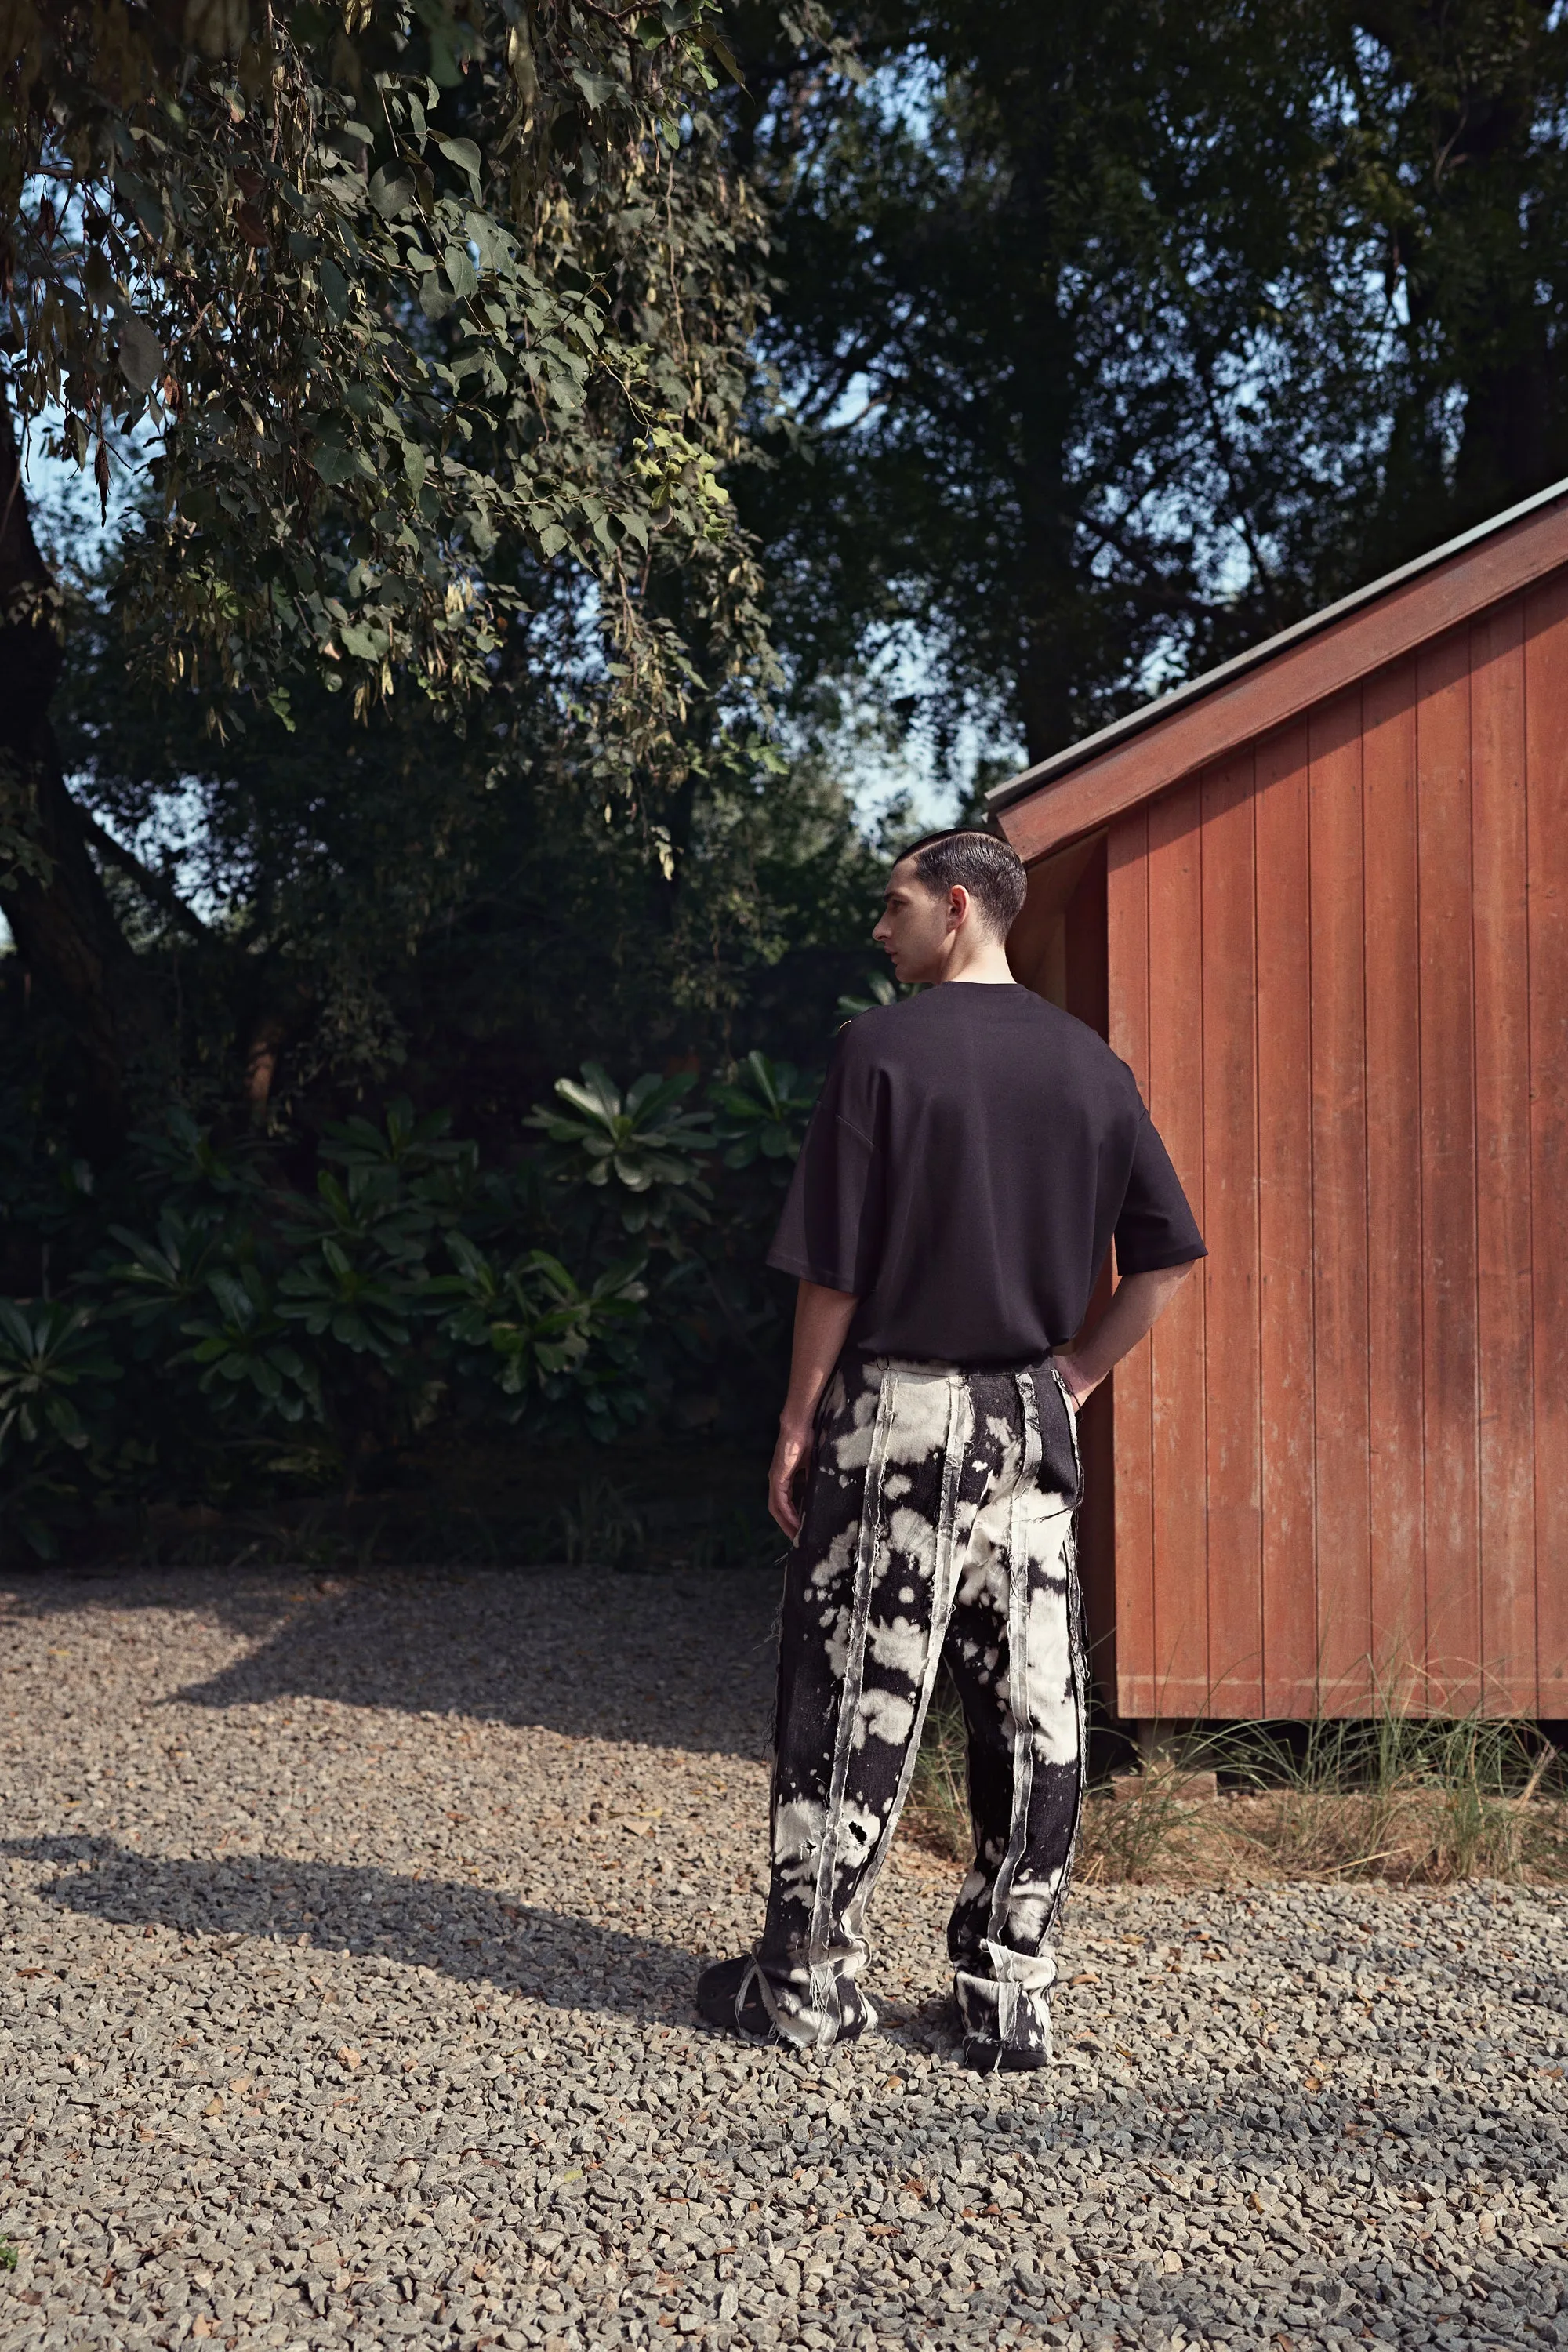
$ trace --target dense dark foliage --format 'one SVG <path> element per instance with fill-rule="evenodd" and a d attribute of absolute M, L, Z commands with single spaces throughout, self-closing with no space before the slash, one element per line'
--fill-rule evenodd
<path fill-rule="evenodd" d="M 80 1164 L 18 1150 L 8 1174 L 6 1247 L 33 1295 L 0 1300 L 0 1454 L 10 1540 L 49 1557 L 60 1528 L 109 1514 L 130 1533 L 155 1502 L 219 1506 L 329 1484 L 352 1503 L 363 1475 L 435 1427 L 522 1430 L 530 1439 L 615 1438 L 658 1412 L 671 1425 L 752 1437 L 778 1373 L 779 1303 L 760 1262 L 815 1088 L 755 1052 L 704 1097 L 691 1074 L 643 1076 L 624 1092 L 593 1062 L 530 1119 L 543 1146 L 509 1170 L 485 1166 L 476 1144 L 452 1137 L 449 1118 L 395 1097 L 382 1120 L 328 1121 L 316 1143 L 309 1188 L 253 1138 L 225 1147 L 184 1113 L 138 1137 L 101 1193 Z M 739 1364 L 755 1376 L 738 1390 L 722 1375 Z"/>

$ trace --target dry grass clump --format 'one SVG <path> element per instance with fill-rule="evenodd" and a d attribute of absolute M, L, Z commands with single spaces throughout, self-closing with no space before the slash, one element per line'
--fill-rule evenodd
<path fill-rule="evenodd" d="M 1086 1807 L 1075 1874 L 1083 1882 L 1225 1885 L 1285 1879 L 1378 1880 L 1401 1885 L 1447 1884 L 1471 1876 L 1540 1884 L 1568 1880 L 1568 1794 L 1561 1760 L 1535 1726 L 1518 1720 L 1410 1718 L 1390 1713 L 1370 1721 L 1319 1721 L 1287 1733 L 1261 1725 L 1229 1725 L 1192 1734 L 1166 1769 L 1142 1775 L 1131 1794 L 1093 1790 Z M 920 1843 L 956 1862 L 968 1862 L 973 1850 L 965 1794 L 963 1720 L 950 1694 L 931 1707 L 910 1796 L 909 1827 Z M 1217 1772 L 1219 1798 L 1197 1801 L 1185 1792 L 1185 1775 Z"/>

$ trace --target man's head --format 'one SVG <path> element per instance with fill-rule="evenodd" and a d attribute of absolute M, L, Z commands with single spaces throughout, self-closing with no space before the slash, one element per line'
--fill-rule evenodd
<path fill-rule="evenodd" d="M 1023 905 L 1026 887 L 1025 869 L 1016 851 L 1003 839 L 977 829 L 935 833 L 914 844 L 897 862 L 887 887 L 885 910 L 872 935 L 889 954 L 900 982 L 931 983 L 953 975 L 955 962 L 965 967 L 978 955 L 994 961 Z"/>

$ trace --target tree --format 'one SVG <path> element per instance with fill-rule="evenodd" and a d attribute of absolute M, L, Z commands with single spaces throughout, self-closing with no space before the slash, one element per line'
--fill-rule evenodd
<path fill-rule="evenodd" d="M 231 740 L 264 704 L 286 725 L 301 679 L 340 691 L 362 718 L 399 688 L 459 722 L 531 614 L 574 607 L 577 624 L 549 685 L 571 703 L 606 804 L 670 863 L 666 802 L 679 793 L 691 705 L 747 693 L 765 663 L 752 555 L 734 537 L 718 468 L 735 455 L 754 314 L 755 210 L 707 126 L 712 57 L 725 57 L 709 0 L 662 0 L 617 11 L 549 0 L 529 9 L 374 0 L 250 13 L 243 4 L 49 9 L 13 0 L 4 14 L 9 208 L 7 393 L 24 430 L 51 419 L 60 443 L 105 484 L 115 435 L 152 452 L 146 526 L 128 547 L 118 598 L 132 653 L 202 695 L 214 734 Z M 14 434 L 0 441 L 0 553 L 5 583 L 4 908 L 25 959 L 68 1021 L 89 1075 L 82 1129 L 101 1142 L 121 1129 L 140 1050 L 160 1050 L 158 1011 L 148 989 L 117 990 L 125 948 L 84 844 L 89 831 L 63 784 L 47 719 L 59 612 L 27 526 Z"/>
<path fill-rule="evenodd" d="M 163 688 L 140 662 L 128 673 L 110 570 L 106 610 L 97 589 L 74 609 L 57 706 L 62 753 L 94 825 L 117 926 L 179 1017 L 174 1091 L 204 1118 L 247 1108 L 267 1129 L 287 1134 L 395 1084 L 502 1150 L 557 1074 L 593 1054 L 620 1072 L 695 1056 L 707 1066 L 754 1046 L 815 1066 L 827 1047 L 837 996 L 864 971 L 880 872 L 833 774 L 803 759 L 784 767 L 739 743 L 695 748 L 681 791 L 680 847 L 672 879 L 627 824 L 608 824 L 592 747 L 556 690 L 570 648 L 570 614 L 552 605 L 508 631 L 489 692 L 461 729 L 433 725 L 416 699 L 401 694 L 357 719 L 344 697 L 307 677 L 295 687 L 292 730 L 265 709 L 224 745 L 205 733 L 200 694 Z"/>
<path fill-rule="evenodd" d="M 89 853 L 87 826 L 65 782 L 48 707 L 60 669 L 59 601 L 32 533 L 9 417 L 0 404 L 0 902 L 26 967 L 48 976 L 58 1005 L 69 1015 L 68 1041 L 78 1064 L 74 1124 L 82 1143 L 95 1151 L 111 1146 L 124 1126 L 128 1083 L 154 1046 L 159 1029 L 147 977 L 114 919 L 100 876 Z"/>
<path fill-rule="evenodd" d="M 763 9 L 737 20 L 747 91 L 729 100 L 737 154 L 771 199 L 777 292 L 763 344 L 795 409 L 767 466 L 743 477 L 743 512 L 769 551 L 775 634 L 803 689 L 835 673 L 873 677 L 879 648 L 919 640 L 916 704 L 940 751 L 967 710 L 1003 746 L 1039 759 L 1165 680 L 1220 657 L 1559 475 L 1568 465 L 1568 399 L 1560 362 L 1568 287 L 1563 185 L 1568 26 L 1541 0 L 1465 0 L 1458 6 L 1231 0 L 1194 13 L 1109 0 L 1041 9 L 1024 0 L 866 0 L 837 18 L 857 38 L 858 73 L 813 44 L 784 40 Z"/>
<path fill-rule="evenodd" d="M 1350 534 L 1353 568 L 1363 575 L 1405 559 L 1568 473 L 1568 378 L 1563 362 L 1568 311 L 1568 21 L 1545 0 L 1467 0 L 1441 7 L 1425 0 L 1362 0 L 1334 18 L 1347 106 L 1341 160 L 1345 215 L 1374 295 L 1368 328 L 1379 331 L 1386 419 L 1381 467 L 1359 527 Z"/>

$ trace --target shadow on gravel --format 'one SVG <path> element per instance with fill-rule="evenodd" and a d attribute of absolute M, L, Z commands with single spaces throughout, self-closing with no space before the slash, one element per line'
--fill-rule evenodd
<path fill-rule="evenodd" d="M 649 2022 L 668 2016 L 673 2000 L 687 2005 L 700 1958 L 659 1939 L 610 1929 L 584 1917 L 531 1907 L 473 1885 L 405 1877 L 373 1868 L 313 1864 L 250 1854 L 232 1860 L 145 1858 L 109 1839 L 52 1838 L 0 1841 L 0 1853 L 72 1866 L 37 1890 L 42 1897 L 69 1910 L 115 1925 L 212 1937 L 258 1937 L 331 1954 L 373 1955 L 531 1997 L 556 2008 L 613 2010 Z"/>
<path fill-rule="evenodd" d="M 756 1757 L 765 1754 L 773 1702 L 777 1573 L 740 1570 L 658 1577 L 565 1569 L 462 1573 L 381 1571 L 300 1579 L 263 1572 L 173 1571 L 113 1578 L 41 1578 L 11 1587 L 12 1605 L 23 1613 L 89 1609 L 192 1613 L 255 1644 L 216 1675 L 167 1695 L 216 1709 L 303 1697 L 542 1727 L 574 1738 L 599 1738 L 702 1752 Z"/>

